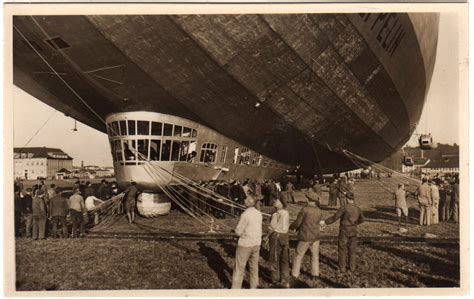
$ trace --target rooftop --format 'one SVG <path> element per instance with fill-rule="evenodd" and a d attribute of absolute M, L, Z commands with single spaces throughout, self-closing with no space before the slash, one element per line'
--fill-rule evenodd
<path fill-rule="evenodd" d="M 456 156 L 452 157 L 444 157 L 444 158 L 440 160 L 432 161 L 422 168 L 459 168 L 459 156 Z"/>
<path fill-rule="evenodd" d="M 69 160 L 74 159 L 60 149 L 56 148 L 40 147 L 23 147 L 21 148 L 14 148 L 14 159 L 27 158 L 45 158 L 50 159 Z"/>

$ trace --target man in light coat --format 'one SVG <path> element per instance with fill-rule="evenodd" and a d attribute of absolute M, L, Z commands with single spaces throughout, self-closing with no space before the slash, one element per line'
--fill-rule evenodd
<path fill-rule="evenodd" d="M 432 202 L 431 209 L 431 217 L 432 215 L 431 222 L 433 224 L 438 224 L 439 222 L 439 210 L 440 196 L 439 189 L 435 182 L 431 180 L 429 182 L 430 190 L 430 194 Z"/>
<path fill-rule="evenodd" d="M 259 283 L 258 268 L 259 256 L 262 237 L 262 213 L 255 208 L 255 200 L 252 196 L 248 196 L 244 201 L 246 209 L 242 214 L 236 227 L 235 232 L 239 237 L 235 260 L 235 266 L 232 278 L 232 289 L 239 289 L 241 288 L 247 262 L 249 263 L 250 277 L 250 288 L 257 288 Z"/>

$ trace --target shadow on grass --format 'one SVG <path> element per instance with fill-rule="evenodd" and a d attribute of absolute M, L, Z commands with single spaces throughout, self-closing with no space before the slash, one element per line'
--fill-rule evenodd
<path fill-rule="evenodd" d="M 430 287 L 459 287 L 459 283 L 457 283 L 451 280 L 447 279 L 439 278 L 435 278 L 429 275 L 420 273 L 416 273 L 411 271 L 409 271 L 402 269 L 392 268 L 392 271 L 396 273 L 398 272 L 407 276 L 424 284 L 425 286 Z M 412 285 L 411 283 L 407 283 L 409 284 L 405 286 L 411 287 Z"/>
<path fill-rule="evenodd" d="M 338 266 L 337 261 L 332 259 L 329 257 L 325 255 L 320 253 L 319 257 L 321 262 L 327 265 L 331 268 L 336 271 L 339 269 Z"/>
<path fill-rule="evenodd" d="M 448 263 L 435 257 L 433 257 L 406 249 L 396 248 L 391 245 L 371 244 L 370 247 L 376 250 L 383 251 L 401 258 L 404 260 L 409 260 L 416 264 L 427 264 L 430 268 L 430 272 L 435 276 L 448 276 L 454 280 L 459 281 L 460 275 L 459 260 L 458 256 L 452 259 L 452 263 Z M 430 280 L 425 277 L 424 279 L 426 282 L 430 282 Z M 440 282 L 433 279 L 430 283 L 436 282 Z M 430 286 L 437 286 L 439 285 L 434 285 L 430 284 Z M 458 249 L 455 254 L 458 255 Z M 406 270 L 401 269 L 400 272 Z M 411 274 L 413 272 L 405 272 Z"/>
<path fill-rule="evenodd" d="M 336 288 L 349 288 L 349 286 L 343 284 L 336 281 L 334 281 L 328 278 L 321 276 L 320 275 L 318 279 L 323 283 L 329 287 Z"/>
<path fill-rule="evenodd" d="M 364 215 L 366 219 L 377 220 L 385 220 L 393 222 L 398 223 L 398 218 L 396 214 L 396 209 L 392 206 L 373 206 L 375 210 L 369 211 L 364 211 Z M 408 224 L 417 224 L 419 217 L 419 211 L 410 207 L 408 210 L 409 217 L 408 218 Z M 404 217 L 402 217 L 401 221 L 405 221 Z"/>
<path fill-rule="evenodd" d="M 204 242 L 198 242 L 197 244 L 199 248 L 199 253 L 207 258 L 208 265 L 216 274 L 219 280 L 222 284 L 224 288 L 231 288 L 231 281 L 228 277 L 232 277 L 232 269 L 221 256 L 219 252 L 212 248 L 207 246 Z"/>

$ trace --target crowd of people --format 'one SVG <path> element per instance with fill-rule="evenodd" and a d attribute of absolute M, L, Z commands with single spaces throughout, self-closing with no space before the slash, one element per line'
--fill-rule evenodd
<path fill-rule="evenodd" d="M 243 212 L 228 206 L 215 208 L 218 202 L 206 203 L 205 195 L 188 196 L 188 201 L 195 203 L 189 206 L 197 212 L 202 211 L 212 213 L 217 217 L 225 217 L 224 209 L 235 216 L 239 216 L 239 221 L 233 232 L 239 237 L 235 255 L 235 265 L 232 278 L 232 288 L 241 288 L 247 264 L 250 272 L 249 280 L 251 288 L 256 288 L 259 283 L 258 272 L 261 242 L 268 243 L 271 279 L 274 284 L 285 288 L 290 287 L 299 279 L 302 263 L 307 251 L 311 251 L 311 276 L 319 277 L 319 251 L 321 232 L 325 226 L 339 221 L 338 250 L 338 259 L 339 271 L 352 273 L 356 268 L 357 228 L 364 221 L 363 212 L 357 204 L 354 194 L 355 179 L 344 175 L 336 178 L 330 182 L 310 181 L 309 188 L 303 193 L 306 203 L 300 210 L 294 222 L 290 224 L 290 215 L 287 208 L 290 202 L 295 203 L 295 185 L 290 180 L 283 184 L 274 180 L 253 181 L 248 179 L 242 182 L 237 180 L 199 182 L 203 187 L 246 207 Z M 70 237 L 66 220 L 69 215 L 72 226 L 72 237 L 84 236 L 86 223 L 97 223 L 97 213 L 91 212 L 97 204 L 108 200 L 119 193 L 117 185 L 103 180 L 98 188 L 93 189 L 90 182 L 76 182 L 72 194 L 68 196 L 53 184 L 46 188 L 43 180 L 31 188 L 24 189 L 20 182 L 15 182 L 15 223 L 17 236 L 23 229 L 25 236 L 35 239 L 45 239 L 49 220 L 51 238 Z M 413 196 L 418 200 L 420 214 L 419 225 L 435 224 L 441 221 L 459 221 L 459 176 L 446 177 L 436 176 L 422 178 L 422 182 L 414 193 L 405 190 L 405 185 L 400 183 L 394 192 L 395 210 L 398 217 L 398 226 L 401 227 L 401 217 L 405 217 L 404 225 L 408 224 L 409 214 L 406 200 L 407 196 Z M 125 191 L 124 204 L 128 221 L 133 224 L 135 218 L 136 199 L 139 192 L 137 185 L 133 182 Z M 329 194 L 327 207 L 339 207 L 333 215 L 324 219 L 321 209 L 323 187 L 327 188 Z M 267 235 L 263 236 L 263 219 L 261 210 L 264 205 L 274 207 Z M 289 260 L 290 240 L 289 235 L 292 231 L 296 233 L 297 243 L 291 269 Z"/>
<path fill-rule="evenodd" d="M 31 237 L 35 240 L 45 239 L 48 235 L 53 238 L 66 238 L 70 236 L 68 225 L 68 220 L 72 224 L 71 232 L 73 237 L 84 237 L 86 226 L 99 223 L 98 214 L 94 210 L 96 206 L 105 201 L 109 200 L 116 195 L 119 194 L 119 190 L 115 182 L 111 183 L 103 179 L 99 187 L 95 190 L 90 182 L 76 181 L 72 192 L 58 187 L 54 183 L 47 187 L 43 179 L 41 180 L 30 188 L 24 188 L 21 181 L 15 181 L 14 191 L 15 221 L 15 236 L 20 236 Z"/>
<path fill-rule="evenodd" d="M 356 205 L 353 193 L 345 192 L 345 204 L 339 208 L 335 214 L 330 217 L 323 219 L 320 207 L 320 198 L 314 185 L 306 193 L 307 203 L 299 212 L 295 221 L 291 225 L 286 199 L 282 197 L 276 199 L 273 204 L 276 211 L 272 214 L 268 235 L 264 238 L 269 244 L 269 258 L 272 283 L 277 287 L 289 288 L 295 285 L 299 279 L 302 262 L 308 249 L 311 251 L 311 274 L 313 278 L 319 277 L 319 258 L 320 232 L 324 226 L 329 225 L 339 220 L 340 226 L 338 241 L 338 256 L 339 272 L 350 272 L 355 271 L 356 264 L 357 226 L 364 222 L 364 216 L 360 208 Z M 246 208 L 240 217 L 234 232 L 239 236 L 235 256 L 235 265 L 232 277 L 232 289 L 241 289 L 246 266 L 248 263 L 250 288 L 257 288 L 259 284 L 258 270 L 259 266 L 260 248 L 262 244 L 262 214 L 256 206 L 257 202 L 253 195 L 248 195 L 244 201 Z M 290 271 L 289 258 L 289 231 L 295 231 L 297 235 L 296 253 Z"/>

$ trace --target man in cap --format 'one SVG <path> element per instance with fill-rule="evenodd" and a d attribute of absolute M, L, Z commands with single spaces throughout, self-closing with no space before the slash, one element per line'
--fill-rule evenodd
<path fill-rule="evenodd" d="M 236 249 L 235 266 L 232 278 L 232 289 L 239 289 L 241 288 L 247 262 L 249 263 L 250 277 L 250 288 L 257 288 L 259 282 L 258 271 L 259 254 L 260 250 L 262 234 L 262 213 L 255 208 L 255 200 L 252 196 L 248 196 L 244 201 L 246 209 L 241 215 L 238 223 L 235 229 L 235 233 L 239 236 L 238 244 Z"/>
<path fill-rule="evenodd" d="M 320 225 L 332 224 L 339 219 L 340 221 L 340 226 L 338 240 L 338 260 L 340 271 L 345 272 L 347 271 L 347 261 L 349 256 L 349 267 L 351 271 L 355 271 L 355 258 L 357 243 L 357 226 L 365 221 L 361 210 L 354 202 L 354 197 L 353 193 L 346 193 L 346 205 L 342 206 L 333 216 L 320 222 Z"/>
<path fill-rule="evenodd" d="M 80 231 L 80 236 L 84 236 L 85 231 L 84 228 L 84 219 L 83 214 L 87 212 L 86 209 L 83 197 L 81 196 L 81 192 L 79 188 L 76 188 L 74 194 L 70 197 L 68 201 L 69 211 L 71 216 L 72 226 L 72 234 L 73 238 L 77 238 L 78 236 L 77 230 L 79 225 Z"/>
<path fill-rule="evenodd" d="M 291 274 L 294 279 L 298 279 L 300 272 L 302 261 L 307 250 L 311 249 L 311 273 L 313 277 L 319 277 L 319 255 L 320 233 L 320 222 L 322 215 L 319 205 L 319 196 L 310 187 L 308 191 L 305 195 L 308 200 L 308 205 L 302 208 L 298 214 L 296 221 L 291 224 L 289 228 L 291 230 L 296 230 L 298 234 L 298 243 L 296 249 L 296 254 L 294 258 Z"/>
<path fill-rule="evenodd" d="M 37 189 L 34 197 L 32 203 L 32 207 L 33 229 L 33 240 L 41 239 L 45 239 L 45 235 L 47 215 L 47 207 L 45 201 L 45 191 L 41 189 Z"/>

